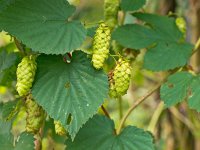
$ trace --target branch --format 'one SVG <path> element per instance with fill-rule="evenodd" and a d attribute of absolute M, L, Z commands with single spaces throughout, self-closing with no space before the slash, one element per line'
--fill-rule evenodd
<path fill-rule="evenodd" d="M 200 47 L 200 36 L 196 43 L 194 49 L 192 53 L 192 55 L 198 51 Z"/>
<path fill-rule="evenodd" d="M 154 132 L 155 128 L 160 116 L 162 113 L 164 109 L 164 103 L 161 101 L 157 107 L 152 117 L 147 130 L 151 132 L 152 134 Z"/>
<path fill-rule="evenodd" d="M 118 127 L 117 134 L 119 134 L 126 120 L 133 110 L 138 106 L 145 100 L 150 96 L 157 90 L 159 89 L 163 82 L 161 82 L 161 83 L 156 86 L 156 87 L 151 90 L 145 95 L 137 100 L 128 110 L 120 122 L 119 129 Z"/>
<path fill-rule="evenodd" d="M 111 118 L 108 112 L 104 106 L 102 105 L 101 104 L 101 108 L 104 113 L 107 117 L 111 119 Z"/>
<path fill-rule="evenodd" d="M 14 41 L 16 46 L 20 52 L 24 55 L 25 53 L 25 51 L 23 46 L 14 36 Z"/>
<path fill-rule="evenodd" d="M 188 127 L 193 134 L 194 134 L 195 128 L 192 122 L 186 117 L 182 114 L 174 107 L 173 107 L 169 109 L 172 114 L 180 121 Z"/>

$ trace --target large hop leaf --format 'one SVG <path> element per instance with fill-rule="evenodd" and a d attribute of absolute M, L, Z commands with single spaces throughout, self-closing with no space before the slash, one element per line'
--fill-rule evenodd
<path fill-rule="evenodd" d="M 199 86 L 200 82 L 200 75 L 196 76 L 190 73 L 186 72 L 179 72 L 169 76 L 169 77 L 166 83 L 162 85 L 160 92 L 161 96 L 161 98 L 168 107 L 172 106 L 184 100 L 188 100 L 189 107 L 198 111 L 199 113 L 200 111 L 200 103 L 199 99 L 200 95 L 200 90 Z"/>
<path fill-rule="evenodd" d="M 82 43 L 86 35 L 86 31 L 79 21 L 68 21 L 68 18 L 71 16 L 75 9 L 76 8 L 72 6 L 65 0 L 15 0 L 14 4 L 9 5 L 6 9 L 4 9 L 0 15 L 0 31 L 4 30 L 15 36 L 19 39 L 25 44 L 30 47 L 35 51 L 37 51 L 48 54 L 63 54 L 79 47 Z"/>
<path fill-rule="evenodd" d="M 116 29 L 113 34 L 113 39 L 120 43 L 122 46 L 133 49 L 139 49 L 148 48 L 144 58 L 144 68 L 149 69 L 153 71 L 163 71 L 172 69 L 183 66 L 187 63 L 188 60 L 191 55 L 193 46 L 191 44 L 187 43 L 183 40 L 183 34 L 179 30 L 175 23 L 174 19 L 163 16 L 141 13 L 134 13 L 133 15 L 139 19 L 146 22 L 150 26 L 146 26 L 135 24 L 129 24 L 121 26 Z"/>
<path fill-rule="evenodd" d="M 86 124 L 79 132 L 73 142 L 69 139 L 67 141 L 67 149 L 74 150 L 86 150 L 84 149 L 91 150 L 142 150 L 154 150 L 153 141 L 152 137 L 149 133 L 144 131 L 144 130 L 131 126 L 126 127 L 119 135 L 115 135 L 114 129 L 114 125 L 113 121 L 108 118 L 104 116 L 100 116 L 96 115 L 86 123 Z"/>
<path fill-rule="evenodd" d="M 36 75 L 35 82 L 32 93 L 35 100 L 45 109 L 48 114 L 56 120 L 60 121 L 62 125 L 66 128 L 70 135 L 74 138 L 76 134 L 82 125 L 92 116 L 97 112 L 99 106 L 102 104 L 108 93 L 108 82 L 107 75 L 101 71 L 95 70 L 92 66 L 90 61 L 84 53 L 79 51 L 80 52 L 74 52 L 72 58 L 71 63 L 65 63 L 62 58 L 62 56 L 45 56 L 43 55 L 38 57 L 38 71 Z M 67 123 L 67 118 L 72 121 Z"/>

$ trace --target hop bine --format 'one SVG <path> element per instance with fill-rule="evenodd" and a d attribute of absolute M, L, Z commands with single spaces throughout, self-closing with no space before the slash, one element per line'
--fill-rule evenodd
<path fill-rule="evenodd" d="M 25 103 L 27 115 L 26 120 L 26 131 L 31 133 L 35 134 L 40 131 L 39 130 L 42 125 L 45 118 L 45 113 L 41 106 L 40 106 L 32 99 L 32 95 L 28 95 Z"/>
<path fill-rule="evenodd" d="M 104 62 L 107 58 L 109 53 L 110 42 L 111 34 L 109 27 L 104 23 L 101 23 L 96 31 L 96 33 L 94 37 L 93 46 L 93 51 L 92 60 L 93 66 L 97 69 L 101 69 L 103 67 L 104 63 Z"/>
<path fill-rule="evenodd" d="M 120 58 L 117 63 L 117 64 L 115 68 L 113 72 L 112 70 L 109 74 L 110 91 L 109 92 L 110 97 L 116 98 L 125 94 L 126 94 L 127 90 L 128 90 L 131 76 L 131 68 L 130 64 L 126 61 Z"/>
<path fill-rule="evenodd" d="M 16 89 L 20 96 L 24 96 L 27 95 L 30 90 L 30 89 L 32 86 L 32 84 L 34 80 L 36 70 L 37 66 L 36 61 L 36 56 L 32 55 L 28 56 L 25 56 L 22 60 L 18 65 L 17 72 L 16 71 L 17 76 L 17 80 Z"/>
<path fill-rule="evenodd" d="M 60 122 L 61 121 L 54 121 L 55 129 L 56 134 L 61 135 L 61 136 L 66 135 L 66 130 L 65 129 Z"/>

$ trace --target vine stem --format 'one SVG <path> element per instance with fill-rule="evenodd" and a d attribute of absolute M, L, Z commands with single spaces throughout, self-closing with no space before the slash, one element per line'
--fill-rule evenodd
<path fill-rule="evenodd" d="M 107 117 L 111 119 L 111 118 L 108 112 L 104 106 L 102 105 L 101 104 L 101 108 L 104 113 Z"/>
<path fill-rule="evenodd" d="M 192 122 L 186 117 L 178 111 L 176 107 L 173 107 L 169 109 L 172 114 L 179 120 L 188 127 L 193 134 L 194 134 L 195 130 L 196 130 Z"/>
<path fill-rule="evenodd" d="M 119 109 L 119 118 L 122 119 L 123 115 L 123 111 L 122 102 L 122 98 L 121 95 L 118 99 Z"/>
<path fill-rule="evenodd" d="M 150 96 L 157 90 L 159 89 L 163 82 L 162 82 L 160 83 L 156 86 L 156 87 L 151 90 L 145 95 L 137 100 L 127 111 L 123 118 L 121 119 L 119 127 L 117 130 L 117 134 L 119 134 L 120 133 L 123 126 L 126 120 L 133 110 L 138 106 L 145 100 Z"/>
<path fill-rule="evenodd" d="M 150 122 L 147 130 L 151 132 L 152 133 L 154 133 L 155 128 L 158 122 L 159 118 L 162 113 L 164 109 L 164 104 L 162 100 L 158 105 L 154 113 Z"/>
<path fill-rule="evenodd" d="M 24 55 L 25 53 L 25 51 L 23 46 L 14 36 L 14 41 L 16 46 L 20 52 Z"/>
<path fill-rule="evenodd" d="M 194 49 L 192 53 L 192 55 L 197 52 L 200 47 L 200 36 L 196 43 Z"/>

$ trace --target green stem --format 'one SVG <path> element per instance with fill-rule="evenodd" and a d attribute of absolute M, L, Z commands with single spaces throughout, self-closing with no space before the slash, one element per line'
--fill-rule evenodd
<path fill-rule="evenodd" d="M 194 49 L 192 53 L 192 55 L 198 51 L 200 47 L 200 36 L 196 43 Z"/>
<path fill-rule="evenodd" d="M 119 109 L 119 115 L 120 121 L 122 119 L 123 115 L 123 108 L 122 103 L 122 99 L 121 95 L 118 99 Z"/>
<path fill-rule="evenodd" d="M 19 42 L 21 41 L 18 41 L 14 36 L 14 41 L 16 46 L 21 53 L 23 54 L 21 55 L 25 55 L 25 53 L 24 46 Z"/>
<path fill-rule="evenodd" d="M 111 118 L 108 112 L 104 106 L 102 105 L 101 104 L 101 108 L 105 115 L 109 118 Z"/>
<path fill-rule="evenodd" d="M 136 107 L 137 109 L 137 105 L 138 106 L 150 96 L 157 90 L 159 89 L 163 82 L 162 82 L 159 84 L 145 95 L 137 100 L 128 110 L 122 119 L 121 119 L 119 127 L 117 130 L 117 134 L 119 134 L 120 133 L 123 126 L 126 120 L 131 113 Z"/>
<path fill-rule="evenodd" d="M 154 131 L 156 126 L 161 114 L 163 111 L 164 107 L 164 103 L 162 102 L 160 102 L 153 115 L 150 122 L 147 130 L 151 132 L 152 134 Z"/>

